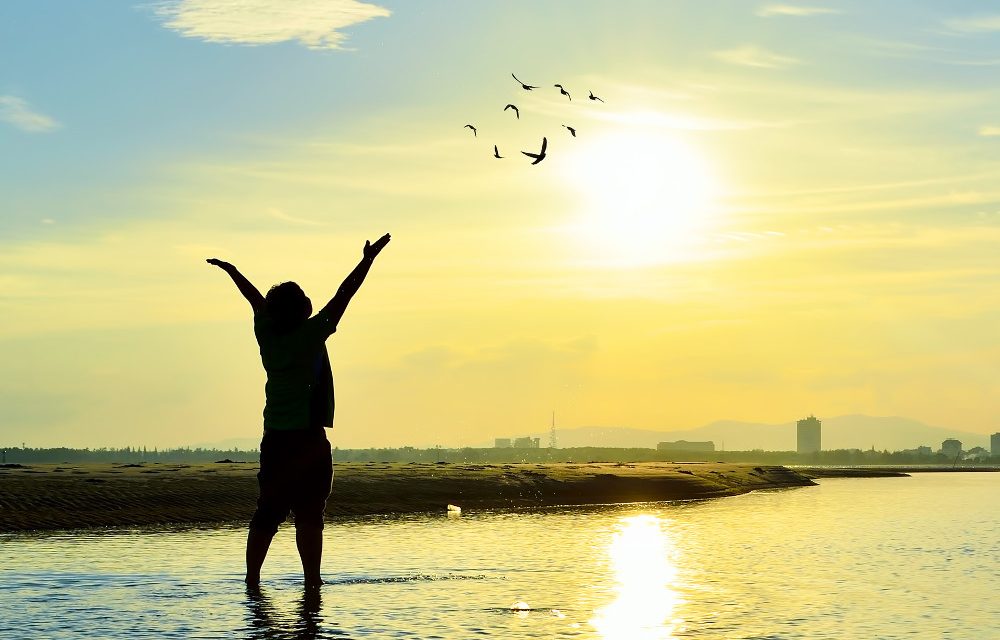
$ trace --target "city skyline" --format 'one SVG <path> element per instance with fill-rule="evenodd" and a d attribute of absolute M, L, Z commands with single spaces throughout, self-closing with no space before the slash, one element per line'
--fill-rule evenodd
<path fill-rule="evenodd" d="M 665 440 L 697 442 L 711 441 L 722 451 L 787 451 L 796 449 L 796 420 L 771 424 L 721 420 L 690 429 L 637 429 L 624 426 L 585 426 L 556 429 L 557 448 L 597 447 L 602 448 L 656 448 Z M 850 450 L 905 451 L 925 446 L 934 447 L 944 439 L 956 438 L 968 447 L 981 446 L 991 448 L 993 434 L 981 434 L 929 425 L 898 417 L 849 415 L 823 418 L 828 428 L 825 433 L 823 450 Z M 449 449 L 496 447 L 499 441 L 526 438 L 539 441 L 538 448 L 548 448 L 552 432 L 527 426 L 505 429 L 486 438 L 461 441 L 439 439 L 424 429 L 425 437 L 413 436 L 410 440 L 380 444 L 360 442 L 340 447 L 346 449 L 399 448 L 415 447 L 419 449 L 441 447 Z M 260 443 L 255 433 L 230 438 L 180 442 L 159 447 L 160 449 L 185 448 L 218 449 L 255 449 Z M 85 445 L 90 448 L 120 448 L 125 447 L 154 449 L 159 446 L 136 440 L 124 440 L 115 442 L 93 442 Z M 0 446 L 10 448 L 23 447 L 70 446 L 65 443 L 58 445 L 46 445 L 36 442 L 0 442 Z"/>

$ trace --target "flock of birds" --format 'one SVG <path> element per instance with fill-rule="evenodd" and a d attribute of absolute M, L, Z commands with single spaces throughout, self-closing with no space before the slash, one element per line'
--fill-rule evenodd
<path fill-rule="evenodd" d="M 539 163 L 546 158 L 547 138 L 543 137 L 539 153 L 533 153 L 522 151 L 521 153 L 526 156 L 533 159 L 532 166 Z M 541 87 L 524 83 L 512 73 L 511 75 L 524 91 L 531 91 Z M 516 105 L 509 103 L 502 109 L 505 112 L 511 109 L 516 119 L 520 119 L 519 109 Z M 572 101 L 572 95 L 560 84 L 554 84 L 554 87 L 559 89 L 560 94 L 564 96 L 570 101 Z M 576 137 L 577 133 L 576 128 L 563 124 L 562 126 L 569 132 L 572 137 Z M 597 101 L 604 103 L 603 99 L 597 96 L 591 91 L 589 91 L 588 99 L 592 101 Z M 477 127 L 472 124 L 467 124 L 463 127 L 470 129 L 475 137 L 478 137 Z M 501 159 L 505 157 L 500 155 L 497 145 L 494 143 L 494 158 Z"/>

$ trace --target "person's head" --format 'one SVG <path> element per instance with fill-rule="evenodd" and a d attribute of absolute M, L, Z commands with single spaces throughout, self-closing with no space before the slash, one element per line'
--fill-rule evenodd
<path fill-rule="evenodd" d="M 293 282 L 285 282 L 272 286 L 265 297 L 265 309 L 274 322 L 275 330 L 280 333 L 290 331 L 309 318 L 312 312 L 311 301 L 297 284 Z"/>

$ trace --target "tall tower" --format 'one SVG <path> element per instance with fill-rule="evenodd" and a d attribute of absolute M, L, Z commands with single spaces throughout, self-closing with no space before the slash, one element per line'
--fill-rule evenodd
<path fill-rule="evenodd" d="M 555 415 L 553 410 L 552 414 L 552 418 L 550 432 L 549 444 L 549 448 L 553 449 L 557 448 L 556 434 L 555 429 Z"/>
<path fill-rule="evenodd" d="M 797 454 L 803 454 L 818 453 L 821 449 L 821 421 L 811 414 L 808 418 L 798 420 L 797 425 Z"/>

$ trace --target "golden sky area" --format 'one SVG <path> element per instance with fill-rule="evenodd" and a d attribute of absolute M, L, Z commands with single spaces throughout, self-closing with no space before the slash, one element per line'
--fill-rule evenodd
<path fill-rule="evenodd" d="M 1000 413 L 1000 259 L 1000 91 L 987 81 L 1000 57 L 999 20 L 925 1 L 905 5 L 722 3 L 711 13 L 700 3 L 340 4 L 327 21 L 277 16 L 265 30 L 245 21 L 217 26 L 198 11 L 207 1 L 167 3 L 176 13 L 123 8 L 88 42 L 56 42 L 72 15 L 52 23 L 27 1 L 2 9 L 30 31 L 0 45 L 0 58 L 30 60 L 0 79 L 0 206 L 9 213 L 0 236 L 0 441 L 38 446 L 167 446 L 254 436 L 260 431 L 264 376 L 254 342 L 250 309 L 224 275 L 203 262 L 211 256 L 231 261 L 262 290 L 285 279 L 298 281 L 316 305 L 325 302 L 360 257 L 363 242 L 390 231 L 393 237 L 329 343 L 337 391 L 336 446 L 486 445 L 493 437 L 544 431 L 554 409 L 561 428 L 604 425 L 666 430 L 691 428 L 718 419 L 782 423 L 807 415 L 897 415 L 967 431 L 993 433 Z M 84 57 L 119 60 L 76 81 L 59 64 L 79 43 Z M 139 37 L 150 43 L 129 65 L 114 56 Z M 519 151 L 536 152 L 545 135 L 548 157 L 534 167 Z M 540 88 L 528 94 L 510 76 L 511 72 Z M 558 81 L 572 92 L 571 102 L 551 86 Z M 518 103 L 520 120 L 501 108 Z"/>

